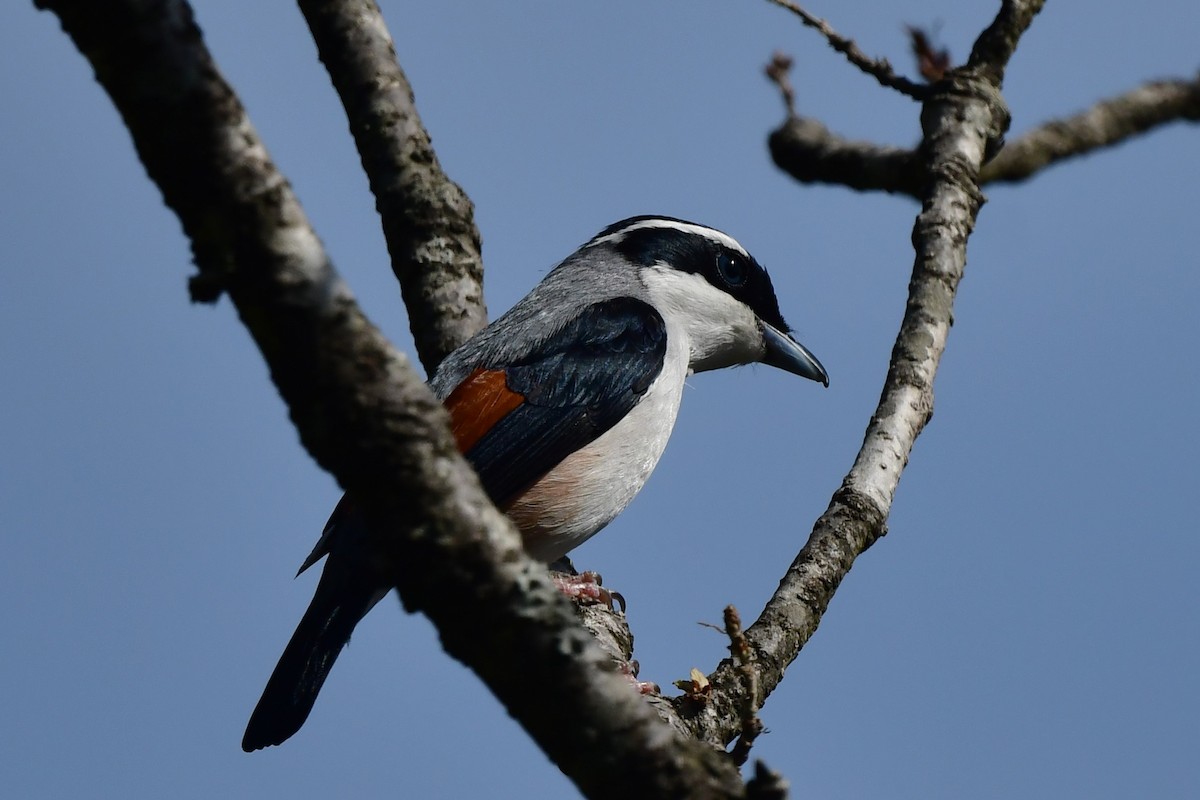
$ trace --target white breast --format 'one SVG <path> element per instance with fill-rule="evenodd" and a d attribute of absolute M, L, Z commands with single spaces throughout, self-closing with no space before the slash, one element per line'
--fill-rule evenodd
<path fill-rule="evenodd" d="M 593 442 L 569 456 L 523 494 L 508 508 L 507 513 L 522 532 L 527 550 L 536 558 L 549 562 L 558 559 L 604 527 L 626 508 L 646 482 L 664 451 L 678 412 L 685 379 L 688 373 L 689 349 L 686 332 L 673 328 L 669 319 L 667 329 L 668 348 L 663 369 L 636 406 L 619 422 Z"/>

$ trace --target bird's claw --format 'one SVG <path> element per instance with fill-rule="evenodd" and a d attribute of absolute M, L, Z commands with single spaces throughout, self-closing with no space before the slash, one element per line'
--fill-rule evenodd
<path fill-rule="evenodd" d="M 567 597 L 579 603 L 588 605 L 604 604 L 611 610 L 624 614 L 626 607 L 624 597 L 603 587 L 601 575 L 592 570 L 576 574 L 556 573 L 552 576 L 555 586 Z"/>

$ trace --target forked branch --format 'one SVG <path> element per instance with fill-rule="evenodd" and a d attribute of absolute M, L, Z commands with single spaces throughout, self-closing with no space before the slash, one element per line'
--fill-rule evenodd
<path fill-rule="evenodd" d="M 949 71 L 932 89 L 922 111 L 923 140 L 918 155 L 921 209 L 914 226 L 913 241 L 916 253 L 905 311 L 878 407 L 870 419 L 862 445 L 848 474 L 760 615 L 745 633 L 755 653 L 753 665 L 759 672 L 760 702 L 780 683 L 785 670 L 816 630 L 832 597 L 858 557 L 886 532 L 886 522 L 898 484 L 915 442 L 933 412 L 933 381 L 948 338 L 957 287 L 965 269 L 967 242 L 983 200 L 978 175 L 990 147 L 1004 135 L 1010 117 L 1000 93 L 1003 71 L 1020 37 L 1042 5 L 1041 0 L 1005 2 L 997 18 L 980 37 L 969 65 Z M 729 742 L 739 731 L 729 720 L 739 708 L 744 684 L 737 666 L 727 659 L 710 677 L 713 699 L 692 721 L 697 735 L 715 742 Z"/>
<path fill-rule="evenodd" d="M 1024 181 L 1060 162 L 1111 147 L 1174 122 L 1200 122 L 1200 76 L 1190 79 L 1152 81 L 1122 94 L 1098 102 L 1089 109 L 1066 118 L 1048 121 L 1007 142 L 993 160 L 984 165 L 980 178 L 981 184 Z M 881 191 L 917 197 L 920 190 L 920 163 L 918 151 L 841 137 L 815 119 L 791 114 L 767 139 L 775 165 L 800 182 L 841 185 L 859 191 Z"/>
<path fill-rule="evenodd" d="M 841 35 L 826 21 L 813 15 L 801 6 L 789 0 L 768 0 L 772 3 L 791 12 L 799 18 L 803 24 L 816 30 L 823 36 L 834 50 L 843 54 L 850 63 L 865 73 L 873 77 L 882 85 L 914 99 L 923 100 L 929 95 L 929 89 L 927 85 L 915 82 L 897 74 L 886 59 L 878 59 L 867 56 L 853 40 Z"/>

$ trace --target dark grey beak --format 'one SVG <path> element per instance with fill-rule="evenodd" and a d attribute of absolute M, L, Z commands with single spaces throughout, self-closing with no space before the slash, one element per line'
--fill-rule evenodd
<path fill-rule="evenodd" d="M 760 320 L 760 324 L 765 345 L 765 352 L 760 362 L 821 383 L 828 388 L 829 376 L 825 369 L 813 354 L 789 335 Z"/>

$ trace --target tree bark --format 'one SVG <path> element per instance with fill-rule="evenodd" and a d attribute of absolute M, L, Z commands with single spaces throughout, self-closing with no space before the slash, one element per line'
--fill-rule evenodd
<path fill-rule="evenodd" d="M 980 184 L 1023 181 L 1033 177 L 1054 164 L 1118 144 L 1172 122 L 1200 120 L 1200 76 L 1189 80 L 1155 81 L 1101 102 L 1078 114 L 1044 123 L 1006 144 L 981 171 Z M 850 140 L 836 134 L 819 121 L 792 113 L 767 139 L 774 164 L 800 182 L 834 184 L 858 190 L 906 194 L 919 199 L 922 169 L 918 150 Z"/>
<path fill-rule="evenodd" d="M 289 186 L 271 162 L 244 109 L 211 60 L 189 6 L 181 0 L 44 0 L 95 71 L 128 127 L 141 160 L 185 228 L 199 272 L 193 291 L 206 300 L 227 292 L 260 349 L 306 448 L 355 497 L 368 519 L 370 547 L 379 567 L 393 572 L 405 607 L 428 615 L 440 631 L 445 650 L 472 668 L 550 757 L 588 796 L 735 797 L 745 793 L 738 771 L 723 753 L 695 740 L 677 736 L 635 692 L 579 622 L 573 608 L 555 588 L 544 566 L 528 558 L 511 523 L 491 505 L 447 429 L 445 412 L 409 364 L 366 319 L 331 264 Z"/>
<path fill-rule="evenodd" d="M 400 284 L 419 358 L 431 376 L 442 359 L 487 324 L 480 240 L 470 199 L 442 170 L 416 108 L 412 89 L 397 61 L 393 42 L 375 0 L 301 0 L 299 4 L 313 35 L 321 58 L 342 101 L 380 215 L 394 273 Z"/>
<path fill-rule="evenodd" d="M 526 557 L 511 523 L 491 505 L 447 430 L 444 411 L 406 360 L 365 317 L 333 268 L 297 200 L 207 52 L 189 6 L 181 0 L 39 0 L 55 12 L 121 113 L 143 164 L 184 226 L 199 274 L 192 281 L 193 298 L 210 301 L 227 292 L 262 353 L 306 448 L 359 501 L 370 522 L 372 555 L 395 579 L 406 608 L 429 615 L 448 652 L 473 668 L 549 756 L 589 797 L 781 797 L 786 784 L 763 768 L 747 786 L 720 747 L 736 737 L 808 641 L 855 559 L 883 535 L 902 470 L 933 409 L 933 381 L 944 350 L 984 180 L 1021 180 L 1055 161 L 1107 145 L 1173 119 L 1198 119 L 1196 82 L 1158 82 L 1022 137 L 986 167 L 1010 121 L 1001 93 L 1005 67 L 1043 1 L 1006 0 L 964 65 L 920 91 L 923 143 L 912 151 L 842 141 L 818 123 L 792 117 L 770 140 L 777 163 L 800 178 L 910 194 L 922 202 L 912 233 L 915 255 L 906 308 L 881 396 L 850 470 L 757 620 L 741 633 L 738 666 L 726 661 L 709 677 L 713 690 L 705 703 L 648 703 L 633 693 L 551 583 L 544 568 Z M 484 322 L 478 237 L 469 200 L 440 170 L 375 3 L 300 0 L 322 57 L 342 99 L 380 212 L 422 360 L 429 370 Z M 861 57 L 859 66 L 879 79 L 882 68 Z"/>
<path fill-rule="evenodd" d="M 948 72 L 924 102 L 921 115 L 923 141 L 918 153 L 922 209 L 915 222 L 912 239 L 916 253 L 906 308 L 879 403 L 866 430 L 864 442 L 848 474 L 757 620 L 745 631 L 759 672 L 757 705 L 761 705 L 815 631 L 831 599 L 859 555 L 886 533 L 886 522 L 900 478 L 916 440 L 933 412 L 933 382 L 951 327 L 955 295 L 965 267 L 967 242 L 984 199 L 979 187 L 979 174 L 986 155 L 1007 129 L 1011 117 L 1000 93 L 1005 68 L 1019 39 L 1043 4 L 1042 0 L 1009 0 L 977 41 L 967 65 Z M 714 688 L 712 701 L 690 720 L 697 737 L 723 744 L 738 735 L 737 713 L 746 684 L 731 661 L 726 659 L 709 678 Z"/>

